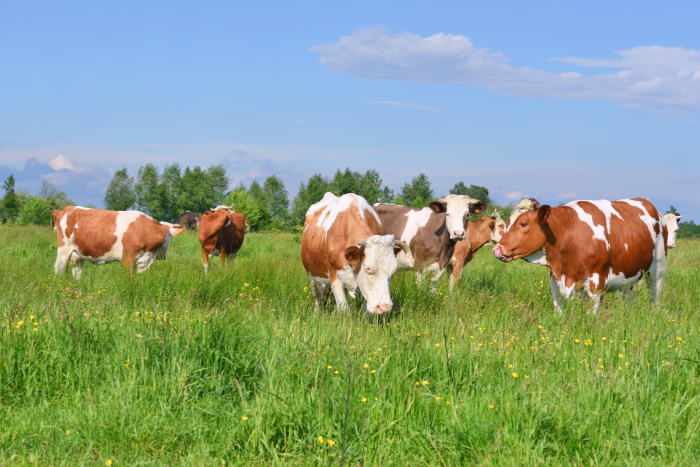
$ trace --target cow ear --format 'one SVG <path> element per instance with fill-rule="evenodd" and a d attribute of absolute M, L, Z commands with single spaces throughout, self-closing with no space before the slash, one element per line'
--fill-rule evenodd
<path fill-rule="evenodd" d="M 479 214 L 485 210 L 487 206 L 485 203 L 480 202 L 475 204 L 470 204 L 469 212 L 472 214 Z"/>
<path fill-rule="evenodd" d="M 547 205 L 544 205 L 539 208 L 538 209 L 538 223 L 542 224 L 546 222 L 551 212 L 551 206 Z"/>
<path fill-rule="evenodd" d="M 540 207 L 540 203 L 536 200 L 537 199 L 531 198 L 531 205 L 533 210 L 535 210 L 539 208 Z"/>
<path fill-rule="evenodd" d="M 442 213 L 446 212 L 446 203 L 434 202 L 432 202 L 427 206 L 436 213 Z"/>
<path fill-rule="evenodd" d="M 181 228 L 177 228 L 171 231 L 172 235 L 172 236 L 176 236 L 183 232 L 185 230 Z"/>
<path fill-rule="evenodd" d="M 345 249 L 345 258 L 351 263 L 356 263 L 360 260 L 362 253 L 362 248 L 359 246 L 351 246 Z"/>

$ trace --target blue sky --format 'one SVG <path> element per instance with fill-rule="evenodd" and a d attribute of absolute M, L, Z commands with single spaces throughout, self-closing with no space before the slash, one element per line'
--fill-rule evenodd
<path fill-rule="evenodd" d="M 225 164 L 233 186 L 275 174 L 283 179 L 291 196 L 315 172 L 331 176 L 337 169 L 378 170 L 387 185 L 396 191 L 418 173 L 427 174 L 437 195 L 446 194 L 457 181 L 486 186 L 501 204 L 532 195 L 544 203 L 557 204 L 575 199 L 648 197 L 664 212 L 672 204 L 688 219 L 700 222 L 700 36 L 697 32 L 700 3 L 632 1 L 366 2 L 40 2 L 0 1 L 0 180 L 14 173 L 18 185 L 36 193 L 42 180 L 48 180 L 81 204 L 100 205 L 113 171 L 126 166 L 131 174 L 150 161 L 160 167 L 177 162 L 182 166 Z"/>

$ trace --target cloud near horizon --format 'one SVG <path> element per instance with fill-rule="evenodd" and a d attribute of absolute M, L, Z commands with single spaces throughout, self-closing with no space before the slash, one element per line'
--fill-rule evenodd
<path fill-rule="evenodd" d="M 668 114 L 696 113 L 700 111 L 700 50 L 657 46 L 636 47 L 614 52 L 620 58 L 611 60 L 570 57 L 552 59 L 580 68 L 606 68 L 620 70 L 612 73 L 587 75 L 574 71 L 555 73 L 523 67 L 514 67 L 508 64 L 510 59 L 500 52 L 492 52 L 486 48 L 476 48 L 468 36 L 439 33 L 425 38 L 409 33 L 390 34 L 385 27 L 373 26 L 356 30 L 351 36 L 342 36 L 337 42 L 318 44 L 310 50 L 321 55 L 319 62 L 328 69 L 368 80 L 394 80 L 428 84 L 461 84 L 477 86 L 487 90 L 524 98 L 553 98 L 578 101 L 607 100 L 623 107 Z"/>

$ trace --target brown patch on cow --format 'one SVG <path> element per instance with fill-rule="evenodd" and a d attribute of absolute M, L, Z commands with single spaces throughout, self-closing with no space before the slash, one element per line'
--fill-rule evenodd
<path fill-rule="evenodd" d="M 116 219 L 119 211 L 111 211 L 95 209 L 75 209 L 67 213 L 67 227 L 64 233 L 66 237 L 70 237 L 74 235 L 73 242 L 79 249 L 81 255 L 92 258 L 98 258 L 103 256 L 109 252 L 117 241 L 116 231 L 117 227 Z"/>
<path fill-rule="evenodd" d="M 470 206 L 469 213 L 477 215 L 482 213 L 487 207 L 488 206 L 484 203 L 478 202 L 480 203 L 470 204 Z"/>
<path fill-rule="evenodd" d="M 146 252 L 156 252 L 164 245 L 166 236 L 170 230 L 169 226 L 161 224 L 146 216 L 139 216 L 132 222 L 128 226 L 122 238 L 123 252 L 124 250 L 122 261 L 130 270 L 138 256 Z"/>

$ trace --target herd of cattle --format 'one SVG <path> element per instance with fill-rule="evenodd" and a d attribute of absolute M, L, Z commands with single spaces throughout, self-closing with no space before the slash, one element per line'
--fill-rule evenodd
<path fill-rule="evenodd" d="M 534 198 L 524 198 L 505 222 L 498 213 L 470 222 L 469 214 L 482 214 L 487 205 L 468 196 L 450 195 L 421 209 L 383 203 L 371 205 L 362 197 L 352 193 L 339 196 L 328 193 L 308 209 L 301 242 L 302 262 L 310 278 L 317 308 L 333 293 L 338 310 L 347 308 L 346 293 L 355 298 L 358 293 L 364 298 L 367 314 L 382 314 L 391 310 L 390 279 L 398 268 L 414 268 L 418 279 L 429 275 L 434 284 L 447 270 L 451 287 L 459 283 L 462 269 L 486 243 L 493 244 L 494 256 L 505 263 L 518 259 L 549 267 L 551 291 L 555 308 L 561 311 L 562 300 L 584 291 L 593 301 L 593 310 L 597 311 L 604 290 L 628 290 L 644 276 L 648 276 L 652 302 L 657 300 L 667 268 L 667 248 L 674 248 L 679 217 L 674 214 L 661 215 L 648 199 L 575 201 L 563 206 L 540 205 Z M 186 228 L 198 228 L 205 273 L 211 256 L 233 259 L 242 245 L 248 225 L 243 215 L 226 206 L 219 206 L 200 215 L 189 212 L 183 213 L 175 224 L 159 222 L 139 211 L 112 211 L 70 206 L 51 213 L 57 233 L 57 258 L 54 268 L 56 274 L 64 272 L 70 262 L 74 277 L 79 280 L 85 260 L 97 264 L 121 260 L 128 269 L 143 273 L 156 258 L 165 260 L 170 241 Z"/>

